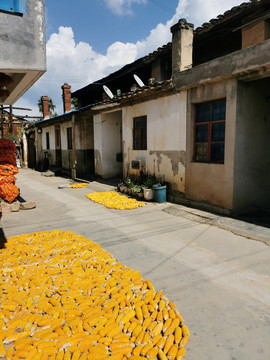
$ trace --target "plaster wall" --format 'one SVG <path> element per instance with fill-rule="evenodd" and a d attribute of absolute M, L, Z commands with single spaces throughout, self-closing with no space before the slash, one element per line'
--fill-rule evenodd
<path fill-rule="evenodd" d="M 92 149 L 94 148 L 93 127 L 93 116 L 76 116 L 75 123 L 75 134 L 76 138 L 75 139 L 76 149 L 84 150 L 87 149 Z"/>
<path fill-rule="evenodd" d="M 182 92 L 177 94 L 153 100 L 124 108 L 123 113 L 123 156 L 124 176 L 133 175 L 139 175 L 139 171 L 131 168 L 131 164 L 132 160 L 143 160 L 145 163 L 145 172 L 154 175 L 161 181 L 165 181 L 169 183 L 171 189 L 180 192 L 185 192 L 186 138 L 186 92 Z M 133 118 L 139 116 L 147 115 L 147 150 L 133 150 Z"/>
<path fill-rule="evenodd" d="M 270 174 L 270 145 L 269 141 L 270 133 L 270 113 L 269 109 L 270 89 L 270 77 L 265 79 L 249 82 L 239 82 L 237 95 L 238 99 L 237 110 L 236 133 L 234 181 L 233 208 L 235 212 L 239 212 L 248 211 L 252 209 L 269 206 L 270 200 L 270 188 L 269 184 Z"/>
<path fill-rule="evenodd" d="M 23 14 L 23 16 L 17 16 L 9 14 L 0 13 L 0 46 L 1 50 L 0 55 L 0 69 L 37 70 L 46 70 L 45 25 L 45 11 L 44 0 L 27 0 L 27 14 Z"/>
<path fill-rule="evenodd" d="M 97 115 L 94 116 L 94 143 L 95 165 L 95 173 L 105 178 L 113 177 L 118 176 L 122 176 L 122 162 L 116 162 L 116 154 L 122 152 L 122 111 L 116 111 L 114 112 L 110 112 Z"/>
<path fill-rule="evenodd" d="M 186 197 L 191 200 L 207 203 L 231 210 L 233 205 L 233 186 L 234 164 L 235 131 L 236 111 L 237 85 L 237 81 L 233 79 L 225 81 L 201 86 L 188 91 L 187 126 L 187 155 L 186 178 Z M 195 104 L 198 103 L 217 99 L 226 97 L 226 114 L 225 137 L 225 155 L 224 164 L 201 163 L 193 161 L 193 144 L 194 134 L 193 129 L 195 114 Z"/>

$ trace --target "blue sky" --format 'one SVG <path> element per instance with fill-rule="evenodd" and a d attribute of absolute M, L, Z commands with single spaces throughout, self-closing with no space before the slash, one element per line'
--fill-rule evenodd
<path fill-rule="evenodd" d="M 113 72 L 141 57 L 146 55 L 161 46 L 171 41 L 170 27 L 181 18 L 185 18 L 197 27 L 236 5 L 241 4 L 240 0 L 178 0 L 46 0 L 45 5 L 46 9 L 47 71 L 15 105 L 34 109 L 31 113 L 23 111 L 17 113 L 23 115 L 40 115 L 36 104 L 41 95 L 46 95 L 51 97 L 56 106 L 56 110 L 58 114 L 62 113 L 61 85 L 66 82 L 72 86 L 72 92 Z"/>

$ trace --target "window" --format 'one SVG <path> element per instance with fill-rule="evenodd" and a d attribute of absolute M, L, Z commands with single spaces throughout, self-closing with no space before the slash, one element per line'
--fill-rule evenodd
<path fill-rule="evenodd" d="M 225 134 L 226 103 L 226 98 L 213 101 L 197 104 L 196 105 L 195 113 L 194 136 L 194 161 L 198 162 L 219 163 L 224 163 Z"/>
<path fill-rule="evenodd" d="M 134 120 L 133 129 L 133 149 L 136 150 L 146 150 L 147 148 L 147 117 L 145 116 L 140 116 L 142 117 L 137 117 L 132 120 Z"/>
<path fill-rule="evenodd" d="M 46 149 L 49 150 L 50 148 L 50 141 L 49 132 L 46 132 Z"/>
<path fill-rule="evenodd" d="M 70 150 L 72 149 L 72 128 L 70 127 L 68 128 L 67 129 L 67 149 Z"/>
<path fill-rule="evenodd" d="M 26 13 L 27 7 L 26 0 L 0 0 L 0 11 L 8 12 L 16 14 L 21 14 Z"/>

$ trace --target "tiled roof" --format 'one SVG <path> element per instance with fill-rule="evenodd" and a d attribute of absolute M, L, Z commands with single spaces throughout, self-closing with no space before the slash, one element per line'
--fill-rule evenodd
<path fill-rule="evenodd" d="M 218 15 L 217 17 L 212 19 L 207 22 L 203 23 L 200 27 L 197 27 L 194 33 L 195 36 L 207 32 L 212 29 L 217 25 L 221 25 L 225 22 L 234 17 L 243 15 L 243 13 L 252 11 L 257 7 L 264 3 L 268 3 L 269 5 L 269 0 L 250 0 L 252 1 L 242 3 L 239 6 L 235 6 L 229 10 L 228 10 L 223 14 Z"/>

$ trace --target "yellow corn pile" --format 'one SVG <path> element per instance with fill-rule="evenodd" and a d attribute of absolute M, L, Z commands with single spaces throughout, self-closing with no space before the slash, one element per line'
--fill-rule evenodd
<path fill-rule="evenodd" d="M 98 203 L 102 204 L 108 208 L 113 209 L 122 210 L 129 209 L 127 210 L 133 209 L 144 206 L 145 204 L 144 202 L 140 202 L 134 199 L 129 198 L 124 195 L 120 195 L 114 191 L 109 191 L 107 192 L 98 192 L 91 194 L 87 194 L 86 197 L 95 202 Z"/>
<path fill-rule="evenodd" d="M 87 187 L 88 183 L 77 183 L 79 184 L 74 184 L 70 186 L 67 187 L 69 188 L 80 188 Z"/>
<path fill-rule="evenodd" d="M 25 234 L 9 238 L 5 249 L 0 250 L 1 277 L 0 288 L 0 358 L 16 360 L 22 359 L 31 360 L 106 359 L 114 360 L 165 359 L 181 359 L 185 353 L 184 346 L 189 338 L 189 332 L 174 304 L 160 291 L 156 292 L 151 282 L 142 278 L 138 271 L 134 271 L 116 260 L 110 253 L 88 239 L 74 233 L 54 230 L 50 232 L 38 232 L 29 235 Z"/>

